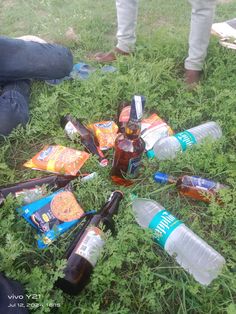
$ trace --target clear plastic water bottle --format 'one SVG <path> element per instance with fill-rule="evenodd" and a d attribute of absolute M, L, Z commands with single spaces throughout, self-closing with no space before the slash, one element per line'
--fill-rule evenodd
<path fill-rule="evenodd" d="M 208 122 L 198 126 L 182 132 L 175 134 L 175 135 L 162 138 L 156 142 L 153 148 L 154 153 L 156 157 L 160 160 L 162 160 L 174 158 L 179 151 L 185 151 L 189 147 L 193 145 L 201 142 L 204 138 L 209 137 L 213 139 L 217 139 L 222 136 L 222 132 L 220 126 L 215 122 Z M 149 156 L 152 157 L 153 155 L 153 151 L 152 154 L 149 150 Z"/>
<path fill-rule="evenodd" d="M 174 256 L 178 264 L 182 266 L 187 271 L 192 274 L 196 281 L 203 285 L 209 285 L 213 279 L 217 277 L 225 263 L 225 259 L 216 251 L 192 231 L 182 222 L 169 213 L 163 206 L 152 200 L 140 198 L 134 198 L 132 205 L 133 210 L 137 223 L 144 228 L 150 228 L 154 230 L 155 241 L 171 256 Z"/>

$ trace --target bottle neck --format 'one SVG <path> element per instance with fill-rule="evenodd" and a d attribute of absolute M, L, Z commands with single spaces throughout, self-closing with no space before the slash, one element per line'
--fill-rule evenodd
<path fill-rule="evenodd" d="M 135 95 L 132 99 L 131 104 L 130 117 L 128 122 L 125 128 L 125 135 L 130 139 L 134 139 L 139 137 L 140 136 L 141 128 L 141 120 L 143 113 L 145 101 L 145 98 L 142 96 Z"/>
<path fill-rule="evenodd" d="M 70 123 L 74 126 L 75 130 L 77 130 L 77 131 L 81 137 L 90 135 L 90 132 L 88 128 L 84 125 L 77 119 L 76 119 L 70 115 L 67 115 L 64 119 L 64 126 L 65 128 L 67 124 Z"/>
<path fill-rule="evenodd" d="M 130 139 L 134 139 L 139 137 L 141 132 L 141 122 L 140 120 L 130 119 L 125 128 L 125 135 Z"/>
<path fill-rule="evenodd" d="M 178 180 L 176 177 L 169 175 L 167 181 L 167 183 L 172 184 L 176 184 Z"/>
<path fill-rule="evenodd" d="M 109 216 L 107 215 L 112 216 L 118 212 L 119 204 L 123 197 L 123 193 L 119 191 L 116 191 L 112 193 L 109 199 L 105 204 L 100 211 L 100 214 L 102 217 Z"/>
<path fill-rule="evenodd" d="M 66 176 L 58 175 L 56 178 L 55 182 L 58 187 L 60 188 L 66 186 L 68 184 L 78 176 Z"/>
<path fill-rule="evenodd" d="M 86 136 L 90 136 L 91 134 L 90 130 L 78 120 L 76 120 L 75 125 L 76 126 L 79 133 L 81 137 Z"/>

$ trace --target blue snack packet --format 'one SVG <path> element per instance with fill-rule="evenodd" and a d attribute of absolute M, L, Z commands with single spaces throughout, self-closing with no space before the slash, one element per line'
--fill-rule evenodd
<path fill-rule="evenodd" d="M 37 230 L 39 237 L 37 242 L 40 249 L 46 248 L 50 244 L 63 233 L 70 229 L 72 227 L 79 222 L 84 215 L 84 211 L 83 210 L 77 201 L 74 195 L 68 187 L 56 191 L 52 194 L 32 203 L 23 206 L 17 209 L 21 216 L 25 218 L 27 222 L 33 226 Z"/>

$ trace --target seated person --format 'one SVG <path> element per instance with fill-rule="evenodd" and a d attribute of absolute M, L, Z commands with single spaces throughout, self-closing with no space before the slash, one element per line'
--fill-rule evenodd
<path fill-rule="evenodd" d="M 17 313 L 18 314 L 27 314 L 29 313 L 27 307 L 26 298 L 24 294 L 23 288 L 20 283 L 14 280 L 8 279 L 4 274 L 0 273 L 0 313 L 9 314 Z M 16 296 L 17 299 L 11 298 L 12 296 Z M 20 302 L 22 306 L 19 306 Z"/>
<path fill-rule="evenodd" d="M 73 66 L 73 57 L 69 49 L 56 44 L 50 44 L 39 38 L 34 36 L 25 36 L 21 38 L 14 39 L 6 37 L 0 36 L 0 86 L 2 90 L 0 98 L 0 137 L 9 135 L 12 130 L 19 124 L 24 125 L 29 121 L 29 110 L 28 106 L 29 102 L 30 80 L 32 79 L 43 80 L 60 79 L 70 74 Z"/>

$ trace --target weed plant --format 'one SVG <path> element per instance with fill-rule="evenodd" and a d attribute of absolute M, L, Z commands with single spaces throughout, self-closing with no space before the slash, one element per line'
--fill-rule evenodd
<path fill-rule="evenodd" d="M 144 160 L 144 166 L 137 184 L 128 189 L 123 189 L 126 195 L 116 219 L 117 234 L 114 238 L 110 236 L 95 268 L 90 283 L 78 297 L 69 297 L 53 287 L 55 280 L 61 276 L 65 261 L 62 257 L 66 248 L 73 238 L 73 230 L 67 233 L 45 250 L 36 249 L 36 233 L 15 211 L 19 204 L 9 197 L 0 211 L 0 243 L 1 271 L 11 278 L 20 281 L 24 286 L 27 293 L 40 295 L 38 302 L 28 299 L 31 313 L 94 314 L 104 313 L 123 314 L 150 314 L 174 313 L 207 314 L 236 313 L 236 252 L 235 248 L 236 238 L 235 200 L 236 196 L 236 158 L 235 154 L 236 138 L 236 86 L 235 81 L 236 59 L 235 52 L 220 47 L 215 39 L 211 40 L 202 83 L 194 92 L 188 91 L 182 81 L 182 66 L 187 50 L 187 39 L 190 10 L 185 1 L 143 0 L 140 4 L 137 51 L 134 57 L 121 58 L 114 64 L 118 69 L 117 73 L 103 75 L 98 70 L 86 81 L 76 80 L 52 88 L 39 81 L 33 84 L 30 105 L 31 119 L 26 128 L 17 128 L 0 146 L 0 185 L 40 176 L 39 172 L 23 168 L 22 164 L 47 144 L 60 144 L 83 150 L 82 145 L 73 143 L 67 138 L 60 126 L 60 117 L 69 112 L 86 123 L 115 118 L 119 101 L 131 98 L 136 92 L 147 97 L 146 113 L 157 112 L 177 132 L 211 120 L 218 122 L 224 131 L 222 139 L 214 143 L 207 141 L 180 155 L 173 161 Z M 87 57 L 88 52 L 111 48 L 115 29 L 115 5 L 107 0 L 97 2 L 84 0 L 58 1 L 16 1 L 1 1 L 0 25 L 3 35 L 16 36 L 30 32 L 70 46 L 73 50 L 76 62 Z M 226 265 L 221 275 L 208 287 L 201 286 L 158 246 L 153 244 L 151 233 L 147 230 L 143 230 L 136 224 L 131 211 L 129 192 L 134 192 L 141 197 L 151 198 L 162 204 L 225 257 Z M 212 179 L 230 185 L 230 189 L 222 195 L 224 205 L 220 206 L 213 200 L 209 205 L 179 196 L 173 187 L 161 186 L 153 182 L 152 175 L 158 170 L 175 175 L 192 174 Z M 75 192 L 84 210 L 99 209 L 113 190 L 117 188 L 109 179 L 110 168 L 100 168 L 94 156 L 85 164 L 84 171 L 98 171 L 98 176 L 95 180 L 83 183 L 78 179 L 75 185 Z M 234 1 L 218 6 L 216 21 L 232 18 L 231 12 L 236 12 L 236 5 Z M 63 37 L 68 27 L 73 27 L 79 38 L 78 44 Z M 107 154 L 112 161 L 112 150 Z"/>

